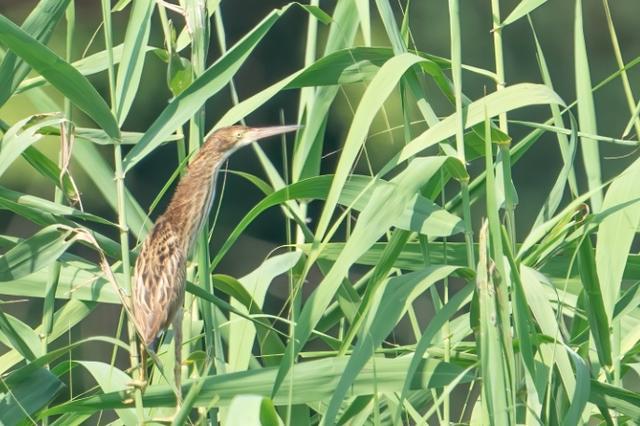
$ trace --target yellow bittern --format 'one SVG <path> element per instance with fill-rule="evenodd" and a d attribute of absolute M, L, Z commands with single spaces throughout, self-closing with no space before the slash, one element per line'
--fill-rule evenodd
<path fill-rule="evenodd" d="M 174 374 L 179 400 L 181 396 L 181 379 L 182 311 L 185 287 L 186 263 L 193 249 L 198 234 L 209 215 L 215 191 L 216 177 L 221 166 L 232 153 L 239 148 L 260 139 L 296 130 L 300 126 L 290 125 L 259 128 L 233 126 L 220 129 L 209 136 L 188 166 L 186 174 L 180 179 L 174 194 L 165 212 L 159 216 L 153 228 L 144 242 L 135 266 L 133 299 L 132 300 L 134 319 L 145 350 L 156 351 L 159 337 L 172 323 L 174 332 L 175 356 L 175 365 Z M 143 361 L 143 378 L 146 374 L 145 365 Z"/>

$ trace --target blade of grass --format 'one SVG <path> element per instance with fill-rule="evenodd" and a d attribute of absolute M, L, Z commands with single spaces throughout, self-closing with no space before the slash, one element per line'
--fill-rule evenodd
<path fill-rule="evenodd" d="M 583 25 L 582 0 L 576 0 L 574 30 L 575 71 L 578 114 L 578 119 L 581 131 L 593 134 L 598 134 L 596 118 L 588 56 Z M 599 148 L 596 142 L 584 137 L 581 138 L 583 161 L 588 183 L 589 190 L 594 192 L 591 198 L 591 206 L 594 212 L 600 212 L 602 204 L 602 191 L 598 188 L 602 185 Z"/>
<path fill-rule="evenodd" d="M 509 383 L 509 367 L 505 358 L 503 343 L 500 337 L 501 333 L 497 325 L 499 314 L 498 304 L 495 297 L 496 290 L 493 275 L 490 268 L 489 245 L 489 230 L 488 223 L 485 219 L 479 234 L 479 259 L 476 278 L 479 312 L 479 334 L 477 341 L 482 377 L 482 421 L 486 424 L 510 424 L 509 420 L 511 416 L 511 403 L 508 395 Z"/>
<path fill-rule="evenodd" d="M 376 188 L 369 202 L 359 217 L 351 237 L 347 240 L 339 262 L 336 262 L 306 302 L 296 325 L 296 339 L 290 342 L 281 365 L 273 387 L 272 395 L 276 394 L 292 364 L 314 329 L 333 298 L 342 280 L 353 263 L 388 230 L 394 220 L 414 194 L 437 172 L 449 162 L 456 162 L 454 158 L 440 157 L 427 157 L 414 160 L 406 170 L 396 177 L 396 185 L 388 188 Z M 317 253 L 312 253 L 312 257 L 317 257 Z"/>
<path fill-rule="evenodd" d="M 12 281 L 23 277 L 37 271 L 50 265 L 76 241 L 73 232 L 58 225 L 52 225 L 41 230 L 29 238 L 22 241 L 9 251 L 0 257 L 0 281 Z"/>
<path fill-rule="evenodd" d="M 121 136 L 115 119 L 104 100 L 84 76 L 50 49 L 21 29 L 5 17 L 0 15 L 0 41 L 14 52 L 47 80 L 76 106 L 83 111 L 113 138 L 117 139 Z"/>
<path fill-rule="evenodd" d="M 496 400 L 492 401 L 494 410 L 493 414 L 496 419 L 506 415 L 511 422 L 515 421 L 516 393 L 517 383 L 515 359 L 511 334 L 511 321 L 510 290 L 512 286 L 511 277 L 506 268 L 499 215 L 498 194 L 505 187 L 497 182 L 495 175 L 498 168 L 494 166 L 491 146 L 492 142 L 489 118 L 485 116 L 485 148 L 486 200 L 490 248 L 497 275 L 489 273 L 486 291 L 490 293 L 479 295 L 481 316 L 485 320 L 490 317 L 491 322 L 485 327 L 494 327 L 498 329 L 497 336 L 494 336 L 492 331 L 487 331 L 487 336 L 490 340 L 487 347 L 481 340 L 481 347 L 485 347 L 490 356 L 499 356 L 501 360 L 503 371 L 491 386 L 487 388 L 487 393 Z M 484 371 L 485 375 L 490 374 L 497 365 L 492 366 L 490 361 L 487 365 L 488 369 Z M 495 300 L 490 300 L 492 292 L 495 292 Z M 504 390 L 495 390 L 499 386 L 504 386 Z M 503 163 L 503 172 L 509 166 Z M 510 234 L 510 241 L 514 239 L 516 235 Z M 497 342 L 492 341 L 494 337 L 498 337 Z M 503 180 L 502 184 L 507 184 L 507 180 Z"/>
<path fill-rule="evenodd" d="M 123 46 L 122 57 L 118 70 L 115 90 L 116 102 L 115 108 L 117 121 L 121 126 L 126 118 L 137 93 L 144 65 L 145 54 L 148 49 L 147 44 L 149 36 L 151 16 L 156 2 L 148 0 L 134 0 L 128 20 Z"/>
<path fill-rule="evenodd" d="M 222 89 L 230 80 L 265 35 L 284 13 L 288 10 L 290 6 L 286 6 L 281 9 L 273 11 L 262 20 L 251 32 L 246 35 L 221 58 L 203 72 L 201 76 L 193 81 L 191 85 L 172 100 L 149 128 L 145 134 L 135 146 L 127 155 L 124 161 L 124 172 L 128 171 L 158 146 L 162 140 L 172 133 L 197 112 L 204 104 L 206 100 Z"/>
<path fill-rule="evenodd" d="M 625 95 L 631 116 L 629 123 L 635 125 L 636 135 L 640 135 L 640 119 L 635 113 L 636 107 L 636 103 L 627 72 L 624 68 L 624 63 L 616 31 L 611 14 L 608 0 L 602 0 L 604 10 L 607 21 L 607 25 L 609 32 L 614 53 L 618 67 L 621 72 L 620 77 L 624 89 Z M 623 137 L 628 131 L 623 132 Z"/>
<path fill-rule="evenodd" d="M 44 44 L 48 42 L 53 30 L 58 23 L 69 3 L 69 0 L 44 0 L 38 2 L 24 22 L 21 27 L 23 31 Z M 7 52 L 0 65 L 0 81 L 5 82 L 0 87 L 0 105 L 6 104 L 6 102 L 16 90 L 18 86 L 27 75 L 30 70 L 29 64 L 19 57 L 13 52 Z"/>
<path fill-rule="evenodd" d="M 202 390 L 197 396 L 195 406 L 207 406 L 218 396 L 217 405 L 227 405 L 234 396 L 242 393 L 242 389 L 251 389 L 253 394 L 268 396 L 277 372 L 277 368 L 265 368 L 220 375 L 205 378 Z M 331 358 L 310 361 L 297 365 L 293 372 L 299 379 L 293 382 L 293 403 L 300 404 L 323 400 L 331 396 L 336 382 L 341 376 L 348 361 L 347 358 Z M 401 372 L 405 372 L 410 360 L 405 357 L 392 359 L 379 358 L 372 361 L 365 366 L 350 390 L 348 395 L 371 395 L 375 380 L 380 391 L 389 392 L 399 390 L 403 383 Z M 432 359 L 427 359 L 422 362 L 411 384 L 411 390 L 440 387 L 456 379 L 466 368 Z M 45 414 L 51 415 L 69 412 L 87 413 L 105 409 L 127 407 L 123 400 L 128 395 L 124 392 L 115 392 L 77 400 L 50 408 Z M 153 386 L 146 389 L 144 403 L 149 407 L 166 405 L 174 402 L 174 395 L 168 386 Z M 273 401 L 276 406 L 288 403 L 289 381 L 285 381 L 281 390 Z M 474 378 L 471 370 L 461 379 L 461 383 L 467 383 Z"/>
<path fill-rule="evenodd" d="M 578 248 L 578 259 L 579 269 L 586 297 L 586 302 L 587 310 L 586 314 L 588 319 L 598 355 L 599 360 L 601 365 L 608 366 L 612 366 L 612 359 L 609 322 L 609 317 L 612 316 L 613 308 L 610 313 L 606 311 L 594 254 L 589 235 L 586 235 Z"/>
<path fill-rule="evenodd" d="M 521 0 L 518 4 L 505 19 L 505 20 L 500 23 L 500 27 L 505 27 L 527 15 L 540 6 L 544 4 L 548 0 Z"/>
<path fill-rule="evenodd" d="M 367 320 L 362 333 L 362 337 L 356 345 L 345 367 L 344 373 L 337 384 L 323 418 L 324 424 L 333 424 L 341 404 L 349 389 L 366 363 L 374 356 L 375 351 L 392 331 L 416 297 L 427 290 L 430 286 L 454 273 L 458 267 L 435 265 L 421 271 L 402 275 L 390 279 L 381 287 L 377 296 L 377 306 L 367 314 Z"/>

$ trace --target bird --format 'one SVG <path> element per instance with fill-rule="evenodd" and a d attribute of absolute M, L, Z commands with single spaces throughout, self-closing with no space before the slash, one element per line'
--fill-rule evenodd
<path fill-rule="evenodd" d="M 214 197 L 217 176 L 222 164 L 238 149 L 261 139 L 297 130 L 300 126 L 288 125 L 265 127 L 250 127 L 235 125 L 217 130 L 209 136 L 189 164 L 186 173 L 182 176 L 166 209 L 158 218 L 143 243 L 134 268 L 132 302 L 133 320 L 141 341 L 142 369 L 142 381 L 145 382 L 146 372 L 145 351 L 154 357 L 161 336 L 169 326 L 173 325 L 175 353 L 174 378 L 176 387 L 177 404 L 181 399 L 181 384 L 182 308 L 184 299 L 187 261 L 193 250 L 199 233 L 208 218 Z"/>

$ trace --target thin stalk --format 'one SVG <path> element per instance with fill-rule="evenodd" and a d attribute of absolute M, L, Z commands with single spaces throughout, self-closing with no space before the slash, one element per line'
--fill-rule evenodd
<path fill-rule="evenodd" d="M 317 53 L 317 36 L 318 22 L 316 18 L 309 13 L 307 27 L 306 44 L 304 62 L 305 68 L 309 66 L 315 62 Z M 300 92 L 300 105 L 298 115 L 298 120 L 301 120 L 303 115 L 303 111 L 311 105 L 315 96 L 315 88 L 311 87 L 303 87 Z M 319 0 L 310 0 L 309 5 L 317 7 L 319 4 Z"/>
<path fill-rule="evenodd" d="M 624 62 L 619 43 L 613 22 L 608 2 L 608 0 L 602 0 L 605 13 L 613 49 L 617 65 L 621 72 L 621 78 L 626 98 L 630 112 L 632 116 L 636 114 L 636 104 L 634 100 L 634 95 L 629 80 L 628 75 L 624 67 Z M 636 135 L 640 136 L 640 117 L 635 116 L 634 123 Z"/>
<path fill-rule="evenodd" d="M 55 262 L 52 267 L 46 284 L 45 295 L 43 302 L 42 331 L 42 353 L 48 353 L 48 344 L 53 327 L 53 323 L 55 310 L 55 297 L 59 281 L 61 266 L 59 262 Z M 71 0 L 65 12 L 66 25 L 65 54 L 65 60 L 70 64 L 72 60 L 73 36 L 75 29 L 75 1 Z M 54 186 L 54 199 L 55 203 L 60 204 L 64 203 L 63 193 L 59 186 Z M 71 121 L 71 104 L 68 98 L 64 98 L 64 114 L 67 120 Z M 72 126 L 67 122 L 63 122 L 62 126 L 65 126 L 66 130 L 61 136 L 61 138 L 68 137 Z M 58 166 L 62 170 L 63 166 L 62 149 L 59 155 Z M 46 415 L 42 420 L 42 425 L 46 426 L 50 422 Z M 50 368 L 47 364 L 46 368 Z M 67 143 L 63 140 L 62 143 Z"/>
<path fill-rule="evenodd" d="M 305 68 L 309 66 L 315 62 L 317 55 L 317 37 L 318 21 L 310 13 L 308 17 L 304 62 Z M 300 90 L 300 96 L 297 121 L 301 122 L 305 115 L 309 113 L 314 102 L 316 94 L 316 88 L 312 87 L 305 87 Z M 301 244 L 305 243 L 305 235 L 300 226 L 296 226 L 296 243 Z M 308 208 L 308 203 L 302 200 L 299 204 L 299 212 L 306 220 Z M 308 3 L 312 6 L 319 6 L 319 0 L 312 0 Z M 292 176 L 295 183 L 295 172 Z"/>
<path fill-rule="evenodd" d="M 282 137 L 281 145 L 283 164 L 283 170 L 284 174 L 283 179 L 287 188 L 290 183 L 290 179 L 288 171 L 288 158 L 285 139 Z M 290 388 L 288 396 L 288 401 L 286 405 L 285 420 L 285 425 L 288 426 L 291 424 L 293 404 L 291 402 L 293 398 L 292 387 L 293 389 L 293 374 L 290 383 Z M 285 214 L 285 239 L 287 247 L 292 247 L 292 221 L 290 217 Z M 294 279 L 292 271 L 288 271 L 288 281 L 290 294 L 293 294 L 294 290 Z M 281 110 L 280 115 L 280 123 L 284 125 L 285 123 L 284 113 Z M 295 320 L 294 310 L 292 308 L 291 323 L 294 324 Z"/>
<path fill-rule="evenodd" d="M 206 1 L 202 0 L 190 0 L 185 2 L 186 17 L 190 31 L 191 41 L 191 61 L 195 80 L 205 71 L 209 40 L 209 24 Z M 224 356 L 218 321 L 215 312 L 215 307 L 205 301 L 201 300 L 200 307 L 204 323 L 205 351 L 206 355 L 204 375 L 212 375 L 218 372 L 224 372 Z M 209 231 L 209 224 L 206 220 L 198 239 L 198 285 L 209 293 L 213 294 L 213 288 L 211 277 L 208 237 Z M 205 132 L 205 110 L 202 106 L 189 122 L 189 151 L 193 152 L 201 147 Z M 214 408 L 208 412 L 210 424 L 218 424 L 218 410 Z"/>
<path fill-rule="evenodd" d="M 621 324 L 620 317 L 612 319 L 612 337 L 611 339 L 612 343 L 611 347 L 612 351 L 613 369 L 613 385 L 615 386 L 622 387 L 621 355 Z"/>
<path fill-rule="evenodd" d="M 115 100 L 116 96 L 115 92 L 116 88 L 115 79 L 114 63 L 113 52 L 112 31 L 111 19 L 110 4 L 109 0 L 101 0 L 103 19 L 105 46 L 105 50 L 107 51 L 108 65 L 107 70 L 109 87 L 110 103 L 112 106 L 116 105 Z"/>
<path fill-rule="evenodd" d="M 502 37 L 500 23 L 501 22 L 500 11 L 500 5 L 499 0 L 491 0 L 493 27 L 492 31 L 493 35 L 496 72 L 497 81 L 496 86 L 497 91 L 504 89 L 506 84 L 505 79 Z M 507 134 L 508 129 L 507 114 L 502 112 L 499 116 L 499 123 L 500 129 Z"/>
<path fill-rule="evenodd" d="M 123 278 L 127 294 L 132 295 L 131 282 L 131 277 L 130 252 L 128 236 L 129 230 L 126 217 L 126 210 L 124 178 L 122 163 L 122 152 L 120 142 L 115 142 L 114 147 L 115 171 L 115 176 L 117 195 L 118 223 L 120 231 L 120 238 Z M 136 339 L 136 329 L 131 319 L 127 324 L 127 328 L 129 340 L 130 362 L 132 370 L 138 365 L 138 349 Z M 136 387 L 135 396 L 135 402 L 137 415 L 139 420 L 144 418 L 142 402 L 142 391 Z"/>
<path fill-rule="evenodd" d="M 126 203 L 124 177 L 122 162 L 121 140 L 114 140 L 114 152 L 115 178 L 117 198 L 117 208 L 121 253 L 122 268 L 125 292 L 130 295 L 132 294 L 131 287 L 130 252 L 128 236 L 129 232 L 126 215 Z M 112 112 L 115 116 L 115 104 L 117 106 L 113 53 L 112 30 L 110 4 L 108 0 L 101 0 L 103 19 L 105 46 L 107 51 L 109 88 Z M 132 320 L 128 320 L 127 325 L 129 344 L 130 363 L 132 371 L 138 366 L 138 349 L 136 339 L 136 331 Z M 144 414 L 142 400 L 142 390 L 136 386 L 134 397 L 137 418 L 141 425 L 144 421 Z"/>
<path fill-rule="evenodd" d="M 505 356 L 509 369 L 510 378 L 505 385 L 510 385 L 509 399 L 512 403 L 511 412 L 511 419 L 515 420 L 516 388 L 521 381 L 517 379 L 523 375 L 523 369 L 520 358 L 516 358 L 510 350 L 512 346 L 511 337 L 511 312 L 507 273 L 504 265 L 502 243 L 495 221 L 490 227 L 495 254 L 495 258 L 501 277 L 499 282 L 498 297 L 500 304 L 499 310 L 501 315 L 502 337 L 504 344 Z M 517 202 L 517 196 L 512 181 L 511 169 L 510 142 L 498 144 L 498 154 L 496 158 L 496 172 L 501 175 L 502 183 L 496 182 L 496 190 L 501 186 L 504 198 L 504 207 L 507 232 L 511 247 L 516 247 L 516 233 L 515 210 Z M 500 6 L 500 0 L 491 0 L 493 27 L 493 34 L 496 74 L 497 80 L 496 88 L 498 92 L 505 88 L 506 80 L 504 68 L 503 45 L 502 40 Z M 508 134 L 508 120 L 506 112 L 499 115 L 499 127 L 503 133 Z M 491 138 L 490 122 L 487 117 L 485 124 L 485 138 Z M 491 141 L 485 143 L 489 148 L 485 154 L 487 159 L 492 156 Z M 494 173 L 487 166 L 486 170 L 487 174 Z"/>
<path fill-rule="evenodd" d="M 307 271 L 305 269 L 305 273 L 300 277 L 300 282 L 296 283 L 293 275 L 289 274 L 289 294 L 291 294 L 291 302 L 289 310 L 289 318 L 291 322 L 289 329 L 289 341 L 294 341 L 296 337 L 295 329 L 295 325 L 302 302 L 302 297 L 298 290 L 302 284 L 302 280 Z M 304 62 L 304 66 L 307 67 L 315 61 L 317 53 L 318 24 L 315 18 L 310 15 L 307 19 L 307 36 L 305 44 Z M 298 123 L 304 118 L 305 114 L 309 114 L 316 95 L 316 89 L 312 87 L 305 87 L 300 92 L 300 102 L 298 106 Z M 290 401 L 293 399 L 293 386 L 289 386 L 289 391 L 286 415 L 286 426 L 291 426 L 292 405 Z M 306 242 L 303 231 L 300 226 L 296 226 L 296 243 L 300 244 Z M 308 203 L 301 201 L 298 205 L 300 214 L 306 219 Z M 300 176 L 294 170 L 291 176 L 291 181 L 296 182 Z M 308 3 L 312 6 L 318 6 L 319 0 L 312 0 Z M 341 334 L 343 330 L 342 323 L 338 329 Z M 347 229 L 349 229 L 349 224 L 347 220 Z M 293 380 L 293 373 L 290 378 Z"/>
<path fill-rule="evenodd" d="M 462 99 L 462 79 L 461 36 L 459 2 L 458 0 L 449 0 L 450 32 L 452 75 L 455 99 L 455 106 L 457 115 L 456 138 L 456 144 L 458 157 L 462 164 L 466 166 L 466 160 L 464 142 L 464 113 Z M 463 205 L 463 216 L 465 241 L 467 254 L 467 264 L 471 269 L 475 269 L 475 258 L 471 217 L 469 190 L 469 180 L 466 179 L 461 182 L 461 190 Z M 449 388 L 445 387 L 443 391 L 447 396 L 444 401 L 443 410 L 444 424 L 450 424 L 450 406 L 448 396 L 450 392 Z M 445 353 L 449 353 L 449 347 L 445 347 Z"/>
<path fill-rule="evenodd" d="M 491 147 L 492 142 L 491 138 L 490 119 L 485 115 L 485 169 L 487 176 L 487 184 L 486 197 L 490 250 L 497 273 L 497 277 L 489 280 L 495 283 L 495 295 L 498 315 L 497 319 L 505 366 L 505 371 L 500 371 L 499 378 L 503 380 L 503 384 L 496 380 L 493 387 L 504 388 L 509 410 L 508 418 L 515 420 L 515 373 L 513 347 L 511 331 L 509 297 L 509 276 L 506 271 L 504 260 L 504 252 L 501 235 L 497 197 L 499 185 L 495 176 L 493 158 Z M 486 370 L 482 373 L 487 374 Z"/>
<path fill-rule="evenodd" d="M 515 231 L 515 196 L 512 190 L 511 164 L 510 157 L 509 144 L 499 144 L 499 156 L 497 160 L 498 169 L 502 169 L 502 183 L 505 200 L 505 213 L 508 235 L 509 233 L 511 245 L 515 247 L 516 238 Z M 500 24 L 501 20 L 500 11 L 500 4 L 499 0 L 491 0 L 493 25 L 493 34 L 496 74 L 497 79 L 496 90 L 500 91 L 504 89 L 506 84 L 505 77 L 502 36 Z M 502 132 L 508 134 L 508 122 L 507 113 L 503 113 L 499 115 L 499 127 Z"/>
<path fill-rule="evenodd" d="M 448 319 L 443 326 L 443 334 L 444 358 L 445 362 L 450 362 L 451 356 L 451 331 L 450 322 Z M 450 417 L 450 400 L 449 396 L 450 392 L 447 386 L 442 391 L 447 393 L 443 403 L 443 409 L 444 419 L 443 424 L 451 424 Z M 444 184 L 444 172 L 441 168 L 440 172 L 441 180 L 443 183 L 441 194 L 441 205 L 445 205 L 446 197 L 446 187 Z M 449 280 L 446 276 L 443 283 L 444 289 L 444 302 L 445 306 L 449 301 Z M 448 260 L 446 255 L 447 251 L 447 238 L 443 238 L 442 243 L 443 247 L 443 251 L 445 254 L 444 263 L 447 264 Z M 425 239 L 424 246 L 425 253 L 427 253 L 428 247 L 428 240 Z"/>
<path fill-rule="evenodd" d="M 158 5 L 158 11 L 165 41 L 165 45 L 170 57 L 173 52 L 172 33 L 171 29 L 171 25 L 167 15 L 166 10 L 162 5 Z"/>
<path fill-rule="evenodd" d="M 461 35 L 459 5 L 459 0 L 449 0 L 452 73 L 455 99 L 455 104 L 457 116 L 456 143 L 458 158 L 466 166 L 464 142 L 464 113 L 462 105 Z M 469 267 L 473 269 L 475 265 L 475 258 L 473 242 L 473 233 L 471 219 L 469 188 L 469 181 L 465 180 L 461 182 L 461 190 L 463 206 L 463 217 L 465 232 L 464 231 L 467 254 L 467 262 Z"/>

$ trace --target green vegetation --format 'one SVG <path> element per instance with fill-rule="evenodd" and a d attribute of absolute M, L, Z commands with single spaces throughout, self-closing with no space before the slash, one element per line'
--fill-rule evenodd
<path fill-rule="evenodd" d="M 471 2 L 448 0 L 450 53 L 447 58 L 416 50 L 410 2 L 347 0 L 288 4 L 269 13 L 228 49 L 220 0 L 184 0 L 178 5 L 148 0 L 101 0 L 102 22 L 93 42 L 101 51 L 79 57 L 73 55 L 87 46 L 75 46 L 75 0 L 40 0 L 20 27 L 0 14 L 0 106 L 26 96 L 34 107 L 16 120 L 1 117 L 0 177 L 21 158 L 56 191 L 49 199 L 0 186 L 0 208 L 35 224 L 39 230 L 26 238 L 0 234 L 0 340 L 7 350 L 0 356 L 0 424 L 139 423 L 157 421 L 222 425 L 403 424 L 628 424 L 640 418 L 638 375 L 640 364 L 640 259 L 632 248 L 640 220 L 640 164 L 637 159 L 617 175 L 601 169 L 601 145 L 638 146 L 640 111 L 630 75 L 640 58 L 625 63 L 607 0 L 602 1 L 601 17 L 606 23 L 617 71 L 599 82 L 591 76 L 581 0 L 564 19 L 566 37 L 573 37 L 573 69 L 564 70 L 575 82 L 576 101 L 556 94 L 533 12 L 547 7 L 545 0 L 520 0 L 513 9 L 494 0 L 481 7 L 493 17 L 493 30 L 485 33 L 495 59 L 491 70 L 469 65 L 462 48 L 465 31 L 460 15 Z M 183 356 L 184 404 L 176 411 L 173 384 L 172 330 L 167 333 L 147 388 L 141 391 L 135 332 L 122 301 L 130 294 L 131 267 L 162 199 L 210 130 L 240 122 L 285 90 L 298 96 L 297 122 L 304 125 L 284 151 L 284 165 L 276 165 L 258 144 L 252 147 L 262 169 L 261 177 L 234 171 L 264 194 L 262 200 L 236 222 L 219 249 L 210 251 L 210 239 L 216 240 L 216 217 L 233 199 L 219 186 L 217 202 L 188 269 Z M 241 100 L 234 87 L 241 68 L 290 14 L 307 19 L 303 68 Z M 247 230 L 267 209 L 278 210 L 286 224 L 282 231 L 284 244 L 241 277 L 219 274 L 216 269 Z M 541 171 L 556 177 L 531 224 L 519 224 L 519 191 L 511 174 L 543 139 L 547 157 L 561 158 L 561 166 Z M 164 109 L 144 132 L 129 131 L 124 123 L 135 112 L 146 61 L 164 61 L 172 99 L 157 99 Z M 164 145 L 172 146 L 179 165 L 151 205 L 143 205 L 129 190 L 127 176 Z M 526 25 L 537 55 L 538 77 L 530 81 L 505 75 L 505 33 L 514 25 Z M 599 134 L 594 98 L 600 88 L 618 84 L 626 124 L 615 138 Z M 348 132 L 333 154 L 324 134 L 347 90 L 353 97 Z M 101 319 L 94 314 L 104 303 L 121 309 L 118 326 L 110 335 L 71 334 L 72 329 Z M 113 215 L 92 214 L 73 175 L 80 168 L 97 191 L 91 197 L 109 206 Z M 205 105 L 212 96 L 230 89 L 234 106 L 212 124 L 205 122 Z M 42 299 L 37 324 L 6 313 L 11 301 Z M 287 277 L 289 299 L 275 310 L 265 304 L 272 282 L 279 276 Z M 37 142 L 46 137 L 59 142 L 58 160 L 49 159 Z M 76 393 L 71 372 L 88 372 L 93 387 Z M 370 147 L 374 127 L 403 142 Z M 110 354 L 111 363 L 78 356 L 88 346 Z M 112 19 L 127 17 L 123 43 L 116 46 Z M 65 46 L 52 51 L 47 46 L 55 30 L 65 33 Z M 372 47 L 373 33 L 385 36 L 385 47 Z M 151 43 L 153 30 L 164 36 L 164 43 Z M 222 53 L 211 62 L 210 44 Z M 107 149 L 113 162 L 99 155 Z"/>

